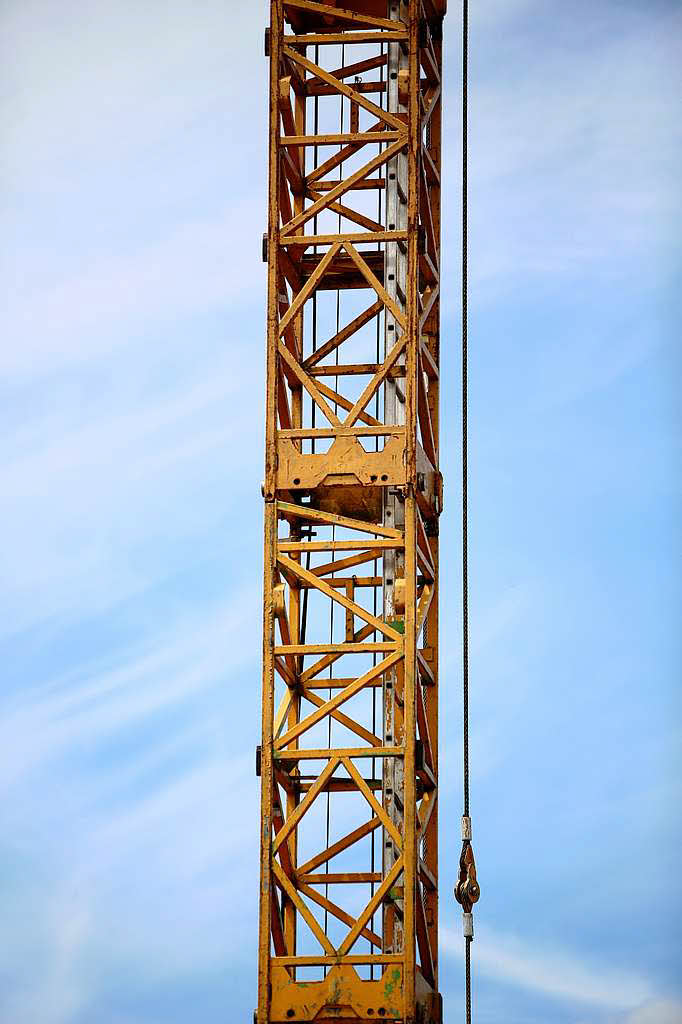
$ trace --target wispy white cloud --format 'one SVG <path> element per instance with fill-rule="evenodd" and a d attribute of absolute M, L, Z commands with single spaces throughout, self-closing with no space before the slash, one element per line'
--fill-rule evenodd
<path fill-rule="evenodd" d="M 74 1019 L 87 1003 L 92 985 L 80 963 L 93 933 L 91 909 L 83 899 L 76 903 L 60 888 L 36 909 L 28 933 L 25 922 L 12 914 L 14 947 L 3 956 L 4 970 L 18 982 L 0 993 L 0 1010 L 7 1021 L 20 1021 L 26 1024 L 63 1024 Z"/>
<path fill-rule="evenodd" d="M 257 679 L 255 660 L 260 632 L 256 589 L 233 593 L 227 602 L 171 616 L 162 628 L 150 623 L 142 642 L 122 651 L 114 669 L 101 662 L 3 696 L 0 743 L 3 747 L 2 822 L 4 866 L 16 876 L 6 910 L 4 933 L 12 936 L 12 949 L 4 959 L 7 984 L 0 998 L 0 1016 L 8 1020 L 55 1024 L 75 1019 L 97 994 L 101 971 L 135 973 L 143 961 L 145 984 L 169 981 L 214 968 L 244 948 L 244 940 L 230 923 L 255 911 L 257 885 L 258 802 L 252 750 L 257 732 L 257 715 L 249 728 L 243 679 Z M 238 887 L 225 882 L 238 875 L 246 882 Z"/>
<path fill-rule="evenodd" d="M 44 798 L 55 804 L 55 814 L 48 814 L 33 801 L 25 801 L 24 818 L 39 811 L 51 828 L 39 831 L 44 861 L 33 865 L 30 878 L 21 878 L 5 908 L 3 931 L 11 943 L 3 954 L 3 989 L 0 993 L 0 1015 L 3 1020 L 34 1024 L 61 1024 L 78 1018 L 91 1004 L 99 1004 L 112 977 L 127 978 L 135 990 L 171 984 L 242 962 L 255 944 L 255 928 L 244 933 L 236 922 L 256 919 L 258 808 L 252 758 L 233 758 L 213 751 L 193 768 L 173 777 L 162 773 L 153 788 L 147 783 L 139 797 L 131 796 L 117 810 L 97 799 L 97 788 L 73 777 L 70 807 L 60 800 L 60 783 L 43 780 Z M 246 791 L 250 783 L 255 798 L 236 805 L 233 794 Z M 3 850 L 3 863 L 11 863 L 7 850 Z M 140 1021 L 149 1019 L 141 1009 Z M 228 883 L 239 877 L 240 885 Z"/>
<path fill-rule="evenodd" d="M 103 671 L 98 665 L 84 673 L 80 681 L 74 669 L 64 677 L 50 678 L 45 684 L 6 693 L 0 733 L 4 753 L 1 777 L 5 786 L 21 783 L 41 771 L 48 771 L 56 759 L 68 753 L 91 748 L 162 712 L 166 714 L 186 702 L 196 702 L 201 695 L 225 686 L 226 676 L 233 677 L 253 658 L 259 634 L 257 588 L 234 594 L 222 605 L 173 619 L 167 628 L 146 635 L 142 649 L 132 648 L 116 668 Z M 183 727 L 185 737 L 190 718 Z"/>
<path fill-rule="evenodd" d="M 623 1019 L 623 1024 L 682 1024 L 682 1002 L 670 1000 L 654 1000 L 634 1010 Z"/>
<path fill-rule="evenodd" d="M 615 31 L 599 32 L 599 45 L 585 45 L 580 32 L 563 32 L 561 12 L 553 20 L 553 34 L 537 30 L 548 10 L 542 4 L 521 2 L 511 5 L 485 4 L 480 11 L 482 40 L 474 35 L 470 103 L 470 266 L 473 296 L 480 300 L 491 298 L 520 280 L 589 282 L 597 271 L 602 288 L 620 286 L 624 278 L 638 272 L 654 279 L 668 275 L 682 213 L 677 170 L 682 138 L 673 103 L 681 83 L 675 42 L 682 28 L 679 9 L 672 5 L 630 12 Z M 510 6 L 511 38 L 495 36 L 503 9 Z M 459 104 L 454 90 L 448 97 L 447 118 L 455 123 Z M 445 232 L 446 245 L 458 244 L 452 233 Z M 446 166 L 453 167 L 456 155 L 448 150 Z M 444 201 L 454 211 L 454 193 Z M 451 46 L 456 44 L 454 26 L 450 26 Z M 449 209 L 443 223 L 452 223 Z"/>
<path fill-rule="evenodd" d="M 267 62 L 253 60 L 253 53 L 262 51 L 262 22 L 254 5 L 233 10 L 211 0 L 188 21 L 185 4 L 101 4 L 86 17 L 80 5 L 69 0 L 55 17 L 36 0 L 3 8 L 1 120 L 3 124 L 3 233 L 0 252 L 3 335 L 0 364 L 4 379 L 46 378 L 53 370 L 99 360 L 136 338 L 138 347 L 155 326 L 169 333 L 180 319 L 217 310 L 244 311 L 264 290 L 265 275 L 260 256 L 260 235 L 266 212 L 266 152 L 262 134 L 242 132 L 244 125 L 266 117 Z M 238 126 L 242 133 L 238 160 L 234 158 L 233 139 Z M 242 88 L 248 66 L 249 79 L 262 87 Z"/>
<path fill-rule="evenodd" d="M 60 4 L 59 14 L 38 0 L 3 6 L 2 78 L 4 87 L 1 111 L 5 142 L 3 176 L 6 183 L 22 184 L 22 175 L 48 186 L 50 173 L 64 184 L 69 170 L 79 178 L 83 164 L 88 171 L 101 160 L 120 162 L 121 152 L 139 151 L 170 131 L 177 135 L 202 114 L 226 110 L 235 115 L 233 101 L 238 93 L 243 111 L 265 110 L 266 62 L 254 62 L 254 53 L 262 52 L 262 29 L 266 14 L 266 4 L 228 6 L 209 0 L 188 19 L 186 5 L 175 0 L 164 4 L 101 4 L 87 12 L 74 0 Z M 254 88 L 243 89 L 245 69 Z"/>
<path fill-rule="evenodd" d="M 204 221 L 173 226 L 165 238 L 120 252 L 83 273 L 75 273 L 54 284 L 11 295 L 4 317 L 4 335 L 12 341 L 0 349 L 0 371 L 12 377 L 46 375 L 63 366 L 106 356 L 114 347 L 129 344 L 132 330 L 137 338 L 154 326 L 169 329 L 175 319 L 193 313 L 228 309 L 245 311 L 256 296 L 264 295 L 264 276 L 253 225 L 262 221 L 262 199 L 260 195 L 241 200 L 226 211 L 222 210 Z M 235 260 L 234 236 L 254 237 L 252 259 Z"/>
<path fill-rule="evenodd" d="M 232 501 L 251 480 L 255 492 L 259 475 L 261 431 L 260 404 L 248 398 L 257 389 L 258 365 L 244 358 L 238 375 L 234 372 L 237 345 L 227 354 L 216 349 L 188 366 L 183 378 L 153 390 L 113 381 L 99 400 L 74 406 L 70 389 L 52 396 L 51 404 L 7 425 L 0 448 L 5 493 L 3 535 L 1 539 L 5 613 L 0 633 L 11 632 L 47 617 L 93 612 L 157 582 L 177 569 L 177 557 L 188 559 L 187 538 L 204 536 L 228 515 L 229 501 L 197 500 L 198 495 L 211 493 L 226 475 L 229 456 Z M 167 536 L 174 535 L 177 555 L 159 561 L 158 552 Z"/>
<path fill-rule="evenodd" d="M 505 25 L 518 21 L 526 12 L 537 5 L 538 0 L 484 0 L 484 2 L 474 4 L 470 13 L 470 24 L 472 44 L 476 46 L 477 33 L 496 31 Z M 450 21 L 456 21 L 457 13 L 453 19 L 451 15 Z"/>
<path fill-rule="evenodd" d="M 512 935 L 503 935 L 481 928 L 475 939 L 476 968 L 489 978 L 541 994 L 578 1004 L 588 1004 L 603 1010 L 631 1010 L 654 997 L 653 985 L 646 979 L 635 972 L 615 969 L 603 962 L 596 962 L 577 953 L 545 946 L 535 946 Z M 444 950 L 449 955 L 461 956 L 463 947 L 462 937 L 447 929 L 441 929 L 441 939 Z"/>

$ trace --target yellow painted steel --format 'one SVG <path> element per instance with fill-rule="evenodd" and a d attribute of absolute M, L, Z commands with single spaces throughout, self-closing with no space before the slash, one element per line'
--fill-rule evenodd
<path fill-rule="evenodd" d="M 441 1024 L 442 1012 L 438 986 L 438 526 L 443 487 L 438 464 L 439 392 L 441 79 L 444 0 L 271 0 L 269 158 L 264 587 L 261 777 L 261 855 L 257 1024 L 386 1020 L 398 1024 Z"/>

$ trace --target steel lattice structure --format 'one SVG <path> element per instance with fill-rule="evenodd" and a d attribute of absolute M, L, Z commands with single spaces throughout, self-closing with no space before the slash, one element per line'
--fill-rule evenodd
<path fill-rule="evenodd" d="M 269 222 L 264 248 L 268 271 L 262 747 L 258 753 L 262 787 L 258 1023 L 344 1020 L 440 1023 L 442 1017 L 438 980 L 438 521 L 443 499 L 439 462 L 439 380 L 441 75 L 443 0 L 273 0 L 266 44 L 270 67 Z"/>

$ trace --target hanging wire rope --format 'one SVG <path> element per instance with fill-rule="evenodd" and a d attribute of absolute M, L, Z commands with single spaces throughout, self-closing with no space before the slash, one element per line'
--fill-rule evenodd
<path fill-rule="evenodd" d="M 462 379 L 462 572 L 463 640 L 463 726 L 464 782 L 463 803 L 465 816 L 469 816 L 470 789 L 469 778 L 469 623 L 468 600 L 468 208 L 468 139 L 467 135 L 468 101 L 468 0 L 463 0 L 463 38 L 462 131 L 462 279 L 461 283 L 462 303 L 461 347 L 462 363 L 461 375 Z"/>
<path fill-rule="evenodd" d="M 461 292 L 462 314 L 461 334 L 462 446 L 462 624 L 463 716 L 463 838 L 465 847 L 460 863 L 460 886 L 464 864 L 473 863 L 473 855 L 466 845 L 471 840 L 470 815 L 469 737 L 469 619 L 468 596 L 468 0 L 463 0 L 462 23 L 462 206 L 461 211 L 462 233 Z M 472 1014 L 471 991 L 471 944 L 473 936 L 473 925 L 471 918 L 471 903 L 463 902 L 465 925 L 465 1004 L 466 1024 L 471 1024 Z M 475 885 L 475 867 L 473 879 Z"/>

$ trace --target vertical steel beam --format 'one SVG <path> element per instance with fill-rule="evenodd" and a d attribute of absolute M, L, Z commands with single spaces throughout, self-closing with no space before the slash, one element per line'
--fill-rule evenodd
<path fill-rule="evenodd" d="M 407 206 L 408 186 L 406 153 L 400 152 L 387 165 L 386 200 L 386 230 L 407 230 Z M 400 696 L 404 682 L 404 669 L 402 665 L 384 678 L 384 742 L 392 742 L 392 737 L 404 735 L 404 718 Z M 404 313 L 407 288 L 407 249 L 396 241 L 386 245 L 384 264 L 385 288 L 395 303 Z M 387 109 L 393 114 L 403 114 L 406 109 L 404 101 L 405 93 L 401 87 L 407 64 L 405 48 L 399 43 L 389 43 L 387 70 Z M 397 827 L 402 830 L 404 801 L 404 763 L 395 760 L 384 762 L 383 801 Z M 395 615 L 394 594 L 395 579 L 405 579 L 405 552 L 392 552 L 383 562 L 383 591 L 384 613 L 388 620 Z M 385 422 L 405 425 L 405 404 L 404 381 L 388 380 L 384 388 Z M 384 925 L 388 949 L 403 950 L 403 900 L 385 905 Z M 405 529 L 405 495 L 396 489 L 385 489 L 383 497 L 384 507 L 384 524 Z M 385 319 L 385 351 L 389 353 L 395 344 L 399 326 L 395 317 L 387 313 Z M 388 7 L 389 19 L 399 24 L 404 23 L 408 13 L 408 4 L 402 0 L 390 0 Z M 383 846 L 383 873 L 388 875 L 398 855 L 394 845 L 385 834 Z"/>
<path fill-rule="evenodd" d="M 276 348 L 278 333 L 278 266 L 276 260 L 269 260 L 268 270 L 267 318 L 266 395 L 264 506 L 263 664 L 261 762 L 261 803 L 259 921 L 258 956 L 258 1024 L 268 1024 L 270 1017 L 269 959 L 270 955 L 272 902 L 271 847 L 273 796 L 272 744 L 274 705 L 274 648 L 275 632 L 273 608 L 274 567 L 276 554 L 277 518 L 275 495 L 277 404 L 276 400 L 277 378 Z M 268 195 L 268 252 L 275 252 L 279 242 L 279 163 L 278 138 L 279 112 L 277 104 L 279 56 L 282 11 L 278 0 L 272 0 L 270 28 L 271 59 L 270 63 Z"/>

